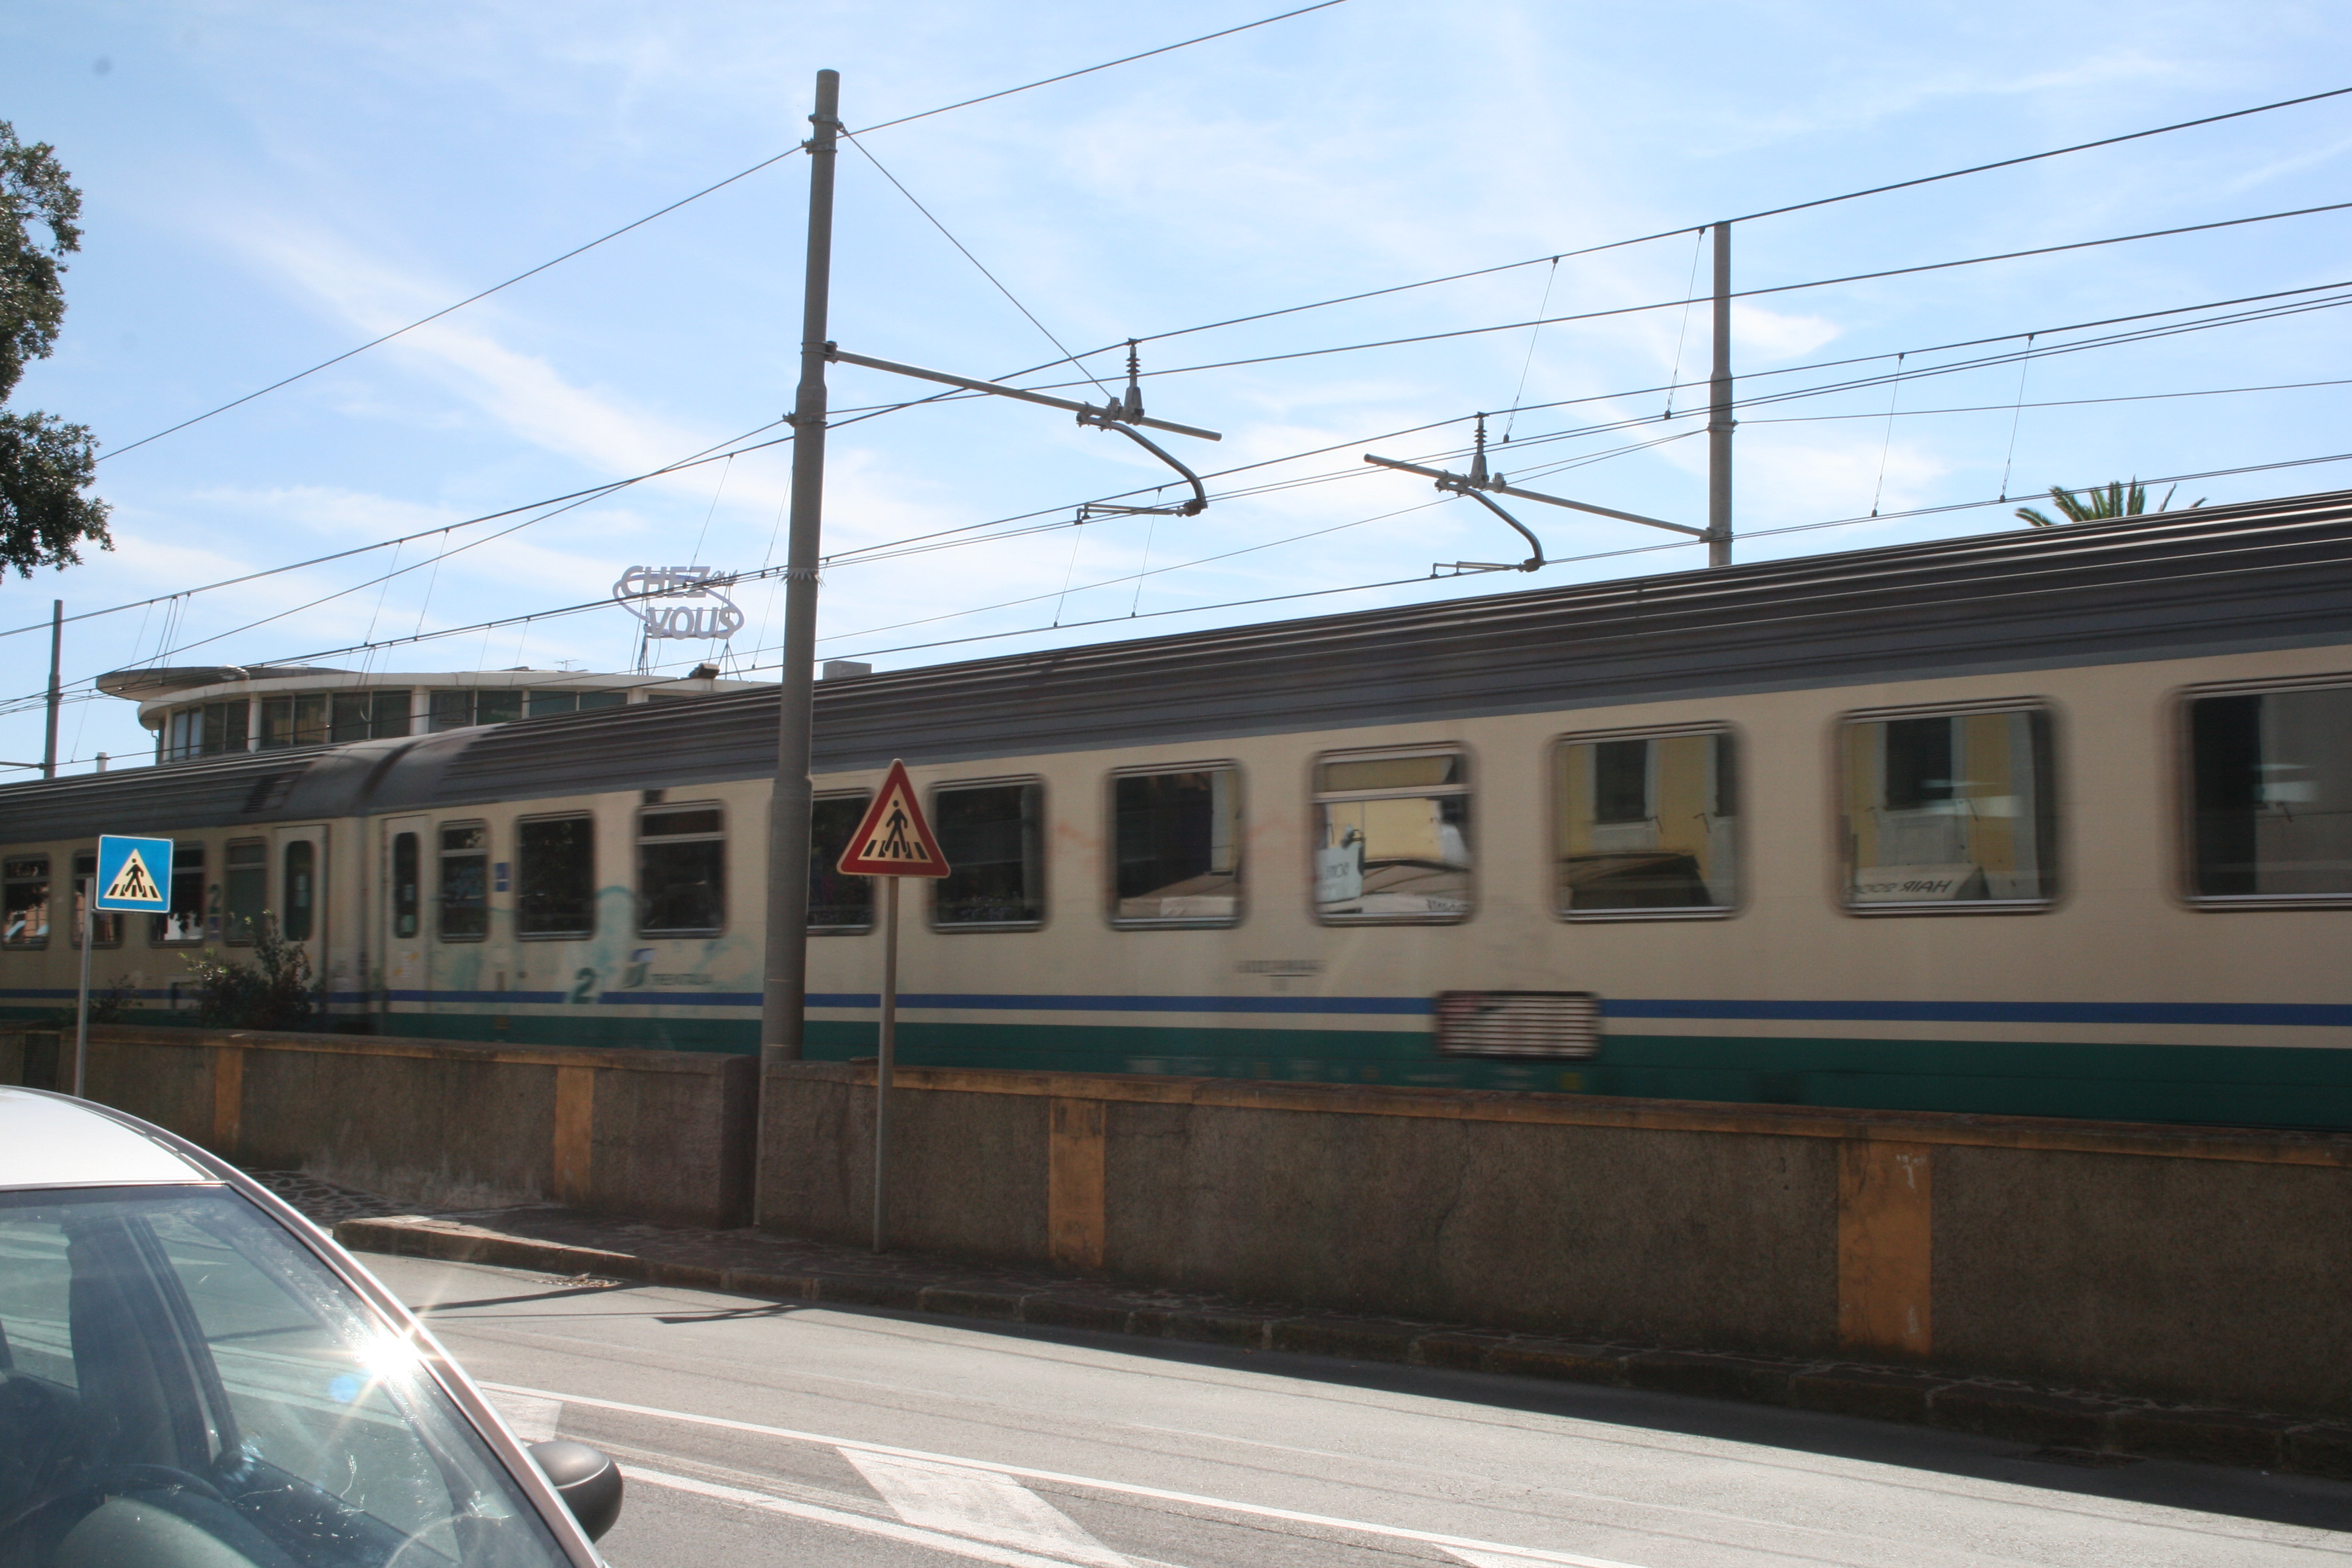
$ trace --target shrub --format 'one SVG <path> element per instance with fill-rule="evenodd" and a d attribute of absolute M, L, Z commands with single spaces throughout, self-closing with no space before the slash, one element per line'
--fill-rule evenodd
<path fill-rule="evenodd" d="M 302 946 L 283 941 L 275 916 L 265 910 L 256 923 L 255 963 L 248 964 L 221 957 L 209 948 L 185 958 L 196 987 L 198 1022 L 208 1026 L 254 1029 L 293 1029 L 310 1022 L 320 1010 L 320 984 L 313 979 L 309 956 Z"/>

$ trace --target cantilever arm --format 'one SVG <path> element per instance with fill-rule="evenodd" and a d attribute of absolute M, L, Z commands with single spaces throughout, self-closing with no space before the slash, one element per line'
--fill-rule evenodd
<path fill-rule="evenodd" d="M 1441 470 L 1366 454 L 1366 462 L 1433 479 L 1443 488 L 1461 489 L 1464 494 L 1479 489 L 1609 517 L 1700 538 L 1708 537 L 1706 531 L 1657 519 L 1524 489 L 1493 481 L 1474 488 L 1468 479 Z"/>
<path fill-rule="evenodd" d="M 1122 433 L 1180 473 L 1191 485 L 1194 495 L 1178 509 L 1181 516 L 1194 516 L 1205 510 L 1208 504 L 1202 480 L 1194 472 L 1158 445 L 1124 422 L 1113 419 L 1096 411 L 1087 410 L 1076 416 L 1080 423 Z"/>
<path fill-rule="evenodd" d="M 1478 501 L 1512 528 L 1527 540 L 1534 552 L 1530 558 L 1519 564 L 1517 569 L 1525 572 L 1533 572 L 1547 564 L 1541 543 L 1535 535 L 1510 514 L 1478 491 L 1465 486 L 1443 486 Z"/>
<path fill-rule="evenodd" d="M 985 381 L 917 367 L 840 350 L 836 344 L 826 344 L 826 355 L 829 360 L 1083 414 L 1094 411 L 1089 405 Z M 1217 432 L 1157 419 L 1138 417 L 1135 423 L 1208 440 L 1222 440 Z"/>

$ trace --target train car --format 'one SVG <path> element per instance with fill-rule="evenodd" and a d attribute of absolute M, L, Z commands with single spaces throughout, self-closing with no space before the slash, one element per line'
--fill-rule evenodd
<path fill-rule="evenodd" d="M 818 687 L 808 1048 L 818 1058 L 871 1054 L 881 955 L 870 884 L 829 868 L 891 759 L 907 761 L 955 874 L 910 891 L 902 950 L 902 1049 L 907 1061 L 2352 1129 L 2352 491 L 1164 637 L 828 680 Z M 168 915 L 100 921 L 93 970 L 147 1021 L 193 1020 L 185 953 L 238 954 L 267 910 L 315 961 L 329 1026 L 415 1037 L 751 1052 L 757 1043 L 775 700 L 751 692 L 330 747 L 223 757 L 0 789 L 6 898 L 0 1003 L 23 1017 L 70 1004 L 77 957 L 69 894 L 102 831 L 168 834 L 178 845 Z"/>

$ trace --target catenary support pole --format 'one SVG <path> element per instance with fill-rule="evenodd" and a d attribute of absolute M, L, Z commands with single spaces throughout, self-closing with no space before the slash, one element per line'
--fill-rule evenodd
<path fill-rule="evenodd" d="M 75 878 L 80 937 L 79 973 L 78 995 L 76 1041 L 72 1092 L 76 1098 L 86 1098 L 86 1081 L 89 985 L 93 942 L 94 919 L 93 909 L 98 889 L 94 864 L 92 874 L 87 885 Z"/>
<path fill-rule="evenodd" d="M 1730 363 L 1730 225 L 1714 225 L 1712 329 L 1713 343 L 1708 432 L 1709 474 L 1708 566 L 1718 567 L 1731 565 L 1733 539 L 1732 503 L 1733 488 L 1732 443 L 1736 423 L 1732 417 L 1732 381 Z"/>
<path fill-rule="evenodd" d="M 43 777 L 52 779 L 56 776 L 58 758 L 58 741 L 61 698 L 60 693 L 60 673 L 62 623 L 62 599 L 53 601 L 51 656 L 47 698 L 46 735 L 43 765 Z"/>
<path fill-rule="evenodd" d="M 898 969 L 900 877 L 882 878 L 886 889 L 884 970 L 879 1003 L 879 1027 L 876 1085 L 875 1166 L 873 1184 L 873 1250 L 878 1254 L 887 1250 L 887 1178 L 890 1121 L 890 1099 L 895 1061 L 895 1033 Z"/>
<path fill-rule="evenodd" d="M 778 759 L 770 815 L 767 917 L 761 1044 L 763 1059 L 798 1059 L 803 1053 L 806 966 L 806 927 L 810 825 L 814 628 L 817 608 L 826 410 L 825 364 L 840 75 L 830 69 L 817 72 L 813 136 L 809 140 L 810 182 L 800 374 L 792 420 L 794 435 L 779 711 Z"/>

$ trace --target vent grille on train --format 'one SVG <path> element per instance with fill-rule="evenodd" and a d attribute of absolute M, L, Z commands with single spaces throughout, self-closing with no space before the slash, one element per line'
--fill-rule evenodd
<path fill-rule="evenodd" d="M 1438 1048 L 1446 1055 L 1591 1057 L 1600 1047 L 1599 1000 L 1594 994 L 1580 992 L 1445 991 L 1439 995 L 1435 1011 Z"/>
<path fill-rule="evenodd" d="M 302 769 L 267 773 L 253 784 L 242 808 L 242 815 L 251 816 L 275 809 L 283 803 L 302 773 Z"/>

